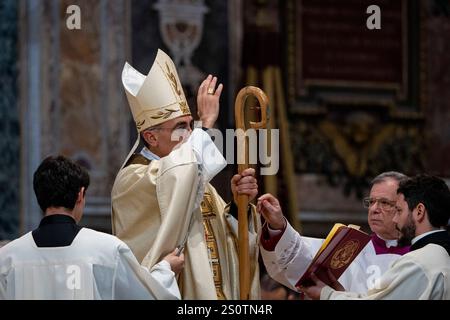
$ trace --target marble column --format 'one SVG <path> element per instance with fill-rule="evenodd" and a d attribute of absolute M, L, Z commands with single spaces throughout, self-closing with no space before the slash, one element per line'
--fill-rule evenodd
<path fill-rule="evenodd" d="M 25 74 L 21 85 L 23 123 L 31 130 L 24 136 L 22 169 L 24 178 L 22 191 L 24 202 L 22 223 L 24 231 L 34 228 L 40 219 L 39 209 L 33 206 L 34 195 L 31 187 L 31 177 L 37 165 L 48 154 L 64 154 L 89 169 L 91 181 L 87 194 L 86 209 L 82 224 L 104 231 L 110 231 L 110 193 L 115 176 L 128 151 L 129 132 L 128 127 L 130 116 L 121 83 L 121 71 L 129 51 L 129 1 L 105 0 L 96 1 L 80 0 L 76 1 L 66 0 L 57 1 L 49 0 L 23 0 L 23 23 L 26 33 L 22 38 L 21 44 Z M 80 8 L 81 18 L 81 29 L 69 29 L 65 23 L 69 15 L 67 9 L 71 5 L 76 5 Z"/>
<path fill-rule="evenodd" d="M 0 155 L 0 240 L 5 239 L 11 239 L 17 236 L 18 228 L 19 196 L 20 157 L 19 150 L 20 142 L 19 119 L 19 112 L 17 106 L 17 88 L 16 84 L 18 75 L 17 62 L 18 18 L 18 4 L 16 0 L 4 0 L 0 6 L 0 41 L 2 49 L 0 53 L 0 81 L 1 85 L 0 114 Z"/>

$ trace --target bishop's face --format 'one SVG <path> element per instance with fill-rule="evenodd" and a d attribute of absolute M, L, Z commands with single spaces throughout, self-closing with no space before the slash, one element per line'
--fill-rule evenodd
<path fill-rule="evenodd" d="M 175 147 L 182 143 L 188 138 L 192 131 L 193 123 L 193 119 L 191 115 L 187 116 L 183 116 L 173 119 L 167 121 L 151 130 L 152 137 L 151 139 L 152 143 L 151 144 L 152 146 L 151 151 L 160 157 L 164 157 L 168 155 Z"/>
<path fill-rule="evenodd" d="M 396 205 L 396 213 L 393 219 L 396 229 L 400 232 L 400 236 L 398 241 L 399 245 L 411 245 L 411 240 L 415 237 L 416 233 L 416 228 L 412 212 L 409 208 L 407 202 L 406 202 L 403 194 L 399 194 Z"/>

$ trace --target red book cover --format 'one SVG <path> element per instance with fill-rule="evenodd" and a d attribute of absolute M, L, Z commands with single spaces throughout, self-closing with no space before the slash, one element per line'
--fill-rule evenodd
<path fill-rule="evenodd" d="M 327 272 L 328 268 L 337 280 L 356 257 L 367 244 L 371 240 L 370 236 L 362 231 L 346 226 L 340 226 L 337 230 L 329 243 L 313 260 L 307 270 L 299 280 L 295 286 L 309 286 L 313 284 L 310 278 L 311 273 L 313 273 L 321 280 L 328 285 L 332 284 Z"/>

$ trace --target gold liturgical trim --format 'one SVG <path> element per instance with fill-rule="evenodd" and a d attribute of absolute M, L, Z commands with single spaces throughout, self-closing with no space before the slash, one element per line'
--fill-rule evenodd
<path fill-rule="evenodd" d="M 213 277 L 216 290 L 217 298 L 220 300 L 225 300 L 226 298 L 223 292 L 222 285 L 222 276 L 220 264 L 219 253 L 216 240 L 214 234 L 212 225 L 212 221 L 217 218 L 213 210 L 211 195 L 209 193 L 205 193 L 201 206 L 203 221 L 204 232 L 209 255 L 210 265 L 213 273 Z"/>

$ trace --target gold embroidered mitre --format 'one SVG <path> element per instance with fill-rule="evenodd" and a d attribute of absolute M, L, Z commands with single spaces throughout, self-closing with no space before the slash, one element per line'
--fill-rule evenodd
<path fill-rule="evenodd" d="M 122 74 L 122 81 L 136 126 L 138 132 L 178 117 L 191 114 L 174 64 L 170 57 L 159 48 L 156 58 L 147 76 L 143 75 L 126 62 Z"/>

